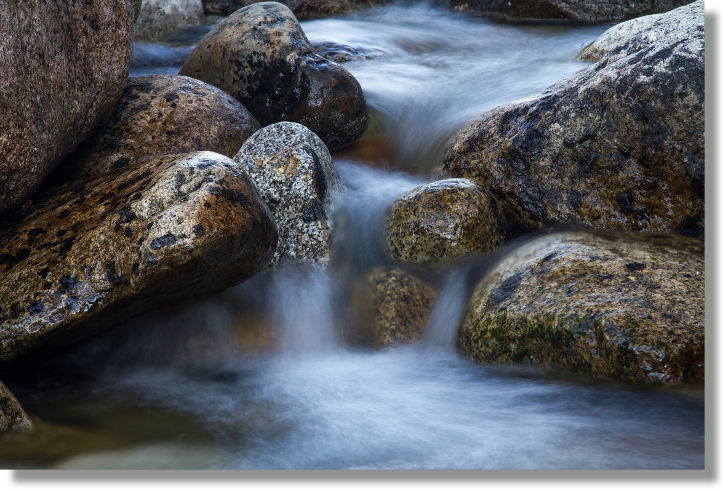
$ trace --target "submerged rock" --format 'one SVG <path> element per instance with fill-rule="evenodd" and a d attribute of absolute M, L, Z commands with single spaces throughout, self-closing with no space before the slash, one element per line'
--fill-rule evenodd
<path fill-rule="evenodd" d="M 401 269 L 376 267 L 363 279 L 356 292 L 355 304 L 359 318 L 359 333 L 363 342 L 379 348 L 401 345 L 416 342 L 426 325 L 436 297 L 435 289 L 430 285 Z"/>
<path fill-rule="evenodd" d="M 328 60 L 337 63 L 342 63 L 366 59 L 372 59 L 380 57 L 383 53 L 380 49 L 366 49 L 333 42 L 321 42 L 313 45 L 318 54 Z"/>
<path fill-rule="evenodd" d="M 361 87 L 355 78 L 344 68 L 317 55 L 291 11 L 285 6 L 275 2 L 262 2 L 240 9 L 219 24 L 200 41 L 181 69 L 180 74 L 203 80 L 222 89 L 242 102 L 263 125 L 285 120 L 298 122 L 308 127 L 323 140 L 329 148 L 334 149 L 351 144 L 361 136 L 367 127 L 367 110 Z"/>
<path fill-rule="evenodd" d="M 644 42 L 641 33 L 630 38 L 596 64 L 555 85 L 539 96 L 502 106 L 487 113 L 456 136 L 443 160 L 443 169 L 452 175 L 476 180 L 495 199 L 501 229 L 512 236 L 553 223 L 576 223 L 606 230 L 643 231 L 662 231 L 701 235 L 704 229 L 704 16 L 701 2 L 664 15 L 653 25 L 652 42 Z"/>
<path fill-rule="evenodd" d="M 151 40 L 159 39 L 169 33 L 204 24 L 204 8 L 201 0 L 143 0 L 136 25 L 134 34 L 136 38 Z"/>
<path fill-rule="evenodd" d="M 385 237 L 388 250 L 392 257 L 401 261 L 414 264 L 434 264 L 448 261 L 475 253 L 492 253 L 504 242 L 499 232 L 489 198 L 476 183 L 468 179 L 448 179 L 430 183 L 417 188 L 394 202 L 387 216 L 385 226 Z"/>
<path fill-rule="evenodd" d="M 146 160 L 142 164 L 93 179 L 56 187 L 39 197 L 35 210 L 0 235 L 0 356 L 2 360 L 12 359 L 42 348 L 56 348 L 128 319 L 132 316 L 186 298 L 194 298 L 239 283 L 263 268 L 271 258 L 276 241 L 273 217 L 245 173 L 230 159 L 210 151 L 180 155 L 168 155 Z"/>
<path fill-rule="evenodd" d="M 75 179 L 101 175 L 129 166 L 133 166 L 146 159 L 166 154 L 175 154 L 206 150 L 233 157 L 242 145 L 261 126 L 237 100 L 215 87 L 188 77 L 173 75 L 152 75 L 130 78 L 121 98 L 111 113 L 58 169 L 57 174 Z"/>
<path fill-rule="evenodd" d="M 581 231 L 543 236 L 518 248 L 502 259 L 479 284 L 468 305 L 460 332 L 459 344 L 468 355 L 483 362 L 502 363 L 527 363 L 564 370 L 595 379 L 647 384 L 702 383 L 704 378 L 704 250 L 702 241 L 677 235 L 613 234 L 597 235 Z"/>
<path fill-rule="evenodd" d="M 31 421 L 16 398 L 0 380 L 0 433 L 9 432 L 24 432 L 32 430 L 33 426 Z"/>
<path fill-rule="evenodd" d="M 452 9 L 497 20 L 502 20 L 510 22 L 557 22 L 596 23 L 620 21 L 648 14 L 667 11 L 686 4 L 690 0 L 643 0 L 639 1 L 625 0 L 536 0 L 532 1 L 490 0 L 448 0 Z"/>
<path fill-rule="evenodd" d="M 0 65 L 3 71 L 0 82 L 0 208 L 1 212 L 22 202 L 30 196 L 49 173 L 90 131 L 106 114 L 121 94 L 128 74 L 131 53 L 132 31 L 139 5 L 139 0 L 90 1 L 70 3 L 66 0 L 49 0 L 42 2 L 22 2 L 2 0 L 0 6 Z"/>
<path fill-rule="evenodd" d="M 332 227 L 331 209 L 333 192 L 341 190 L 343 184 L 333 166 L 331 157 L 323 142 L 309 129 L 297 123 L 281 122 L 263 128 L 247 140 L 234 158 L 250 176 L 274 216 L 279 236 L 278 246 L 271 263 L 288 262 L 325 265 L 329 262 Z"/>

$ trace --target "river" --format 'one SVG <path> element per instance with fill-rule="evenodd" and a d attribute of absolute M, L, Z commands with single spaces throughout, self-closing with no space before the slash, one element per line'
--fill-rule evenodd
<path fill-rule="evenodd" d="M 702 468 L 704 464 L 704 403 L 702 392 L 649 390 L 552 378 L 530 368 L 476 365 L 455 352 L 455 336 L 468 292 L 465 267 L 453 268 L 434 278 L 441 291 L 427 330 L 418 344 L 375 352 L 353 345 L 347 335 L 350 310 L 349 285 L 375 265 L 389 264 L 381 243 L 381 225 L 386 209 L 397 196 L 436 178 L 436 167 L 449 137 L 491 107 L 543 91 L 549 85 L 587 65 L 574 59 L 578 51 L 609 27 L 519 26 L 500 24 L 450 13 L 440 2 L 383 5 L 345 17 L 302 22 L 303 29 L 313 43 L 340 43 L 356 48 L 367 55 L 345 64 L 362 85 L 371 115 L 371 127 L 359 143 L 332 156 L 348 188 L 335 199 L 336 236 L 330 270 L 286 269 L 256 277 L 217 296 L 177 311 L 144 316 L 51 362 L 31 374 L 14 391 L 37 421 L 35 433 L 10 435 L 0 449 L 1 467 L 111 468 L 394 468 L 507 469 Z M 131 75 L 178 72 L 180 62 L 206 29 L 199 29 L 168 44 L 137 43 Z"/>

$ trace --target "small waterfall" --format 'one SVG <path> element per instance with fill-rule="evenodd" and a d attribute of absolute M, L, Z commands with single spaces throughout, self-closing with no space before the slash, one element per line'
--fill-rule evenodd
<path fill-rule="evenodd" d="M 469 295 L 469 288 L 467 278 L 469 267 L 459 266 L 450 271 L 440 290 L 420 342 L 422 348 L 443 353 L 449 353 L 454 352 L 457 332 L 461 322 Z"/>
<path fill-rule="evenodd" d="M 272 282 L 267 295 L 267 309 L 272 315 L 274 324 L 281 330 L 281 348 L 284 353 L 297 354 L 328 352 L 339 346 L 341 340 L 335 324 L 334 303 L 334 291 L 331 275 L 327 271 L 311 269 L 279 269 L 272 277 Z"/>

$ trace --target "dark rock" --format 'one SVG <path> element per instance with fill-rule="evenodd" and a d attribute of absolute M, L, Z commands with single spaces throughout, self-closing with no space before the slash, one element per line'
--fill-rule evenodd
<path fill-rule="evenodd" d="M 491 208 L 490 199 L 475 182 L 467 179 L 448 179 L 430 183 L 417 188 L 395 201 L 388 214 L 385 225 L 385 238 L 389 253 L 397 260 L 414 264 L 433 264 L 445 262 L 475 253 L 490 253 L 496 250 L 504 241 L 498 230 L 494 214 Z"/>
<path fill-rule="evenodd" d="M 359 317 L 358 334 L 364 343 L 378 348 L 401 345 L 416 342 L 426 325 L 436 297 L 436 293 L 432 286 L 401 269 L 379 267 L 372 270 L 359 284 L 355 293 L 354 306 Z"/>
<path fill-rule="evenodd" d="M 121 94 L 128 75 L 132 32 L 140 0 L 91 1 L 70 3 L 66 0 L 49 0 L 42 2 L 23 2 L 1 0 L 0 5 L 0 61 L 3 72 L 0 82 L 0 200 L 0 212 L 19 204 L 34 192 L 45 177 L 90 131 L 108 112 Z"/>
<path fill-rule="evenodd" d="M 143 0 L 134 32 L 135 37 L 140 39 L 155 40 L 162 38 L 169 33 L 204 24 L 204 8 L 201 0 Z"/>
<path fill-rule="evenodd" d="M 281 122 L 263 128 L 246 141 L 234 159 L 249 175 L 264 200 L 274 215 L 279 236 L 278 246 L 271 263 L 288 262 L 325 265 L 329 262 L 332 231 L 332 193 L 342 189 L 343 184 L 333 166 L 331 157 L 323 142 L 309 129 L 297 123 Z"/>
<path fill-rule="evenodd" d="M 33 426 L 32 422 L 15 397 L 0 380 L 0 433 L 11 432 L 24 432 L 32 430 Z"/>
<path fill-rule="evenodd" d="M 51 189 L 38 198 L 35 210 L 18 223 L 0 234 L 0 348 L 0 360 L 13 359 L 39 349 L 56 348 L 90 335 L 100 329 L 121 323 L 134 315 L 187 298 L 195 298 L 239 283 L 263 268 L 272 256 L 276 240 L 273 218 L 246 174 L 230 159 L 210 151 L 181 155 L 167 155 L 147 160 L 138 165 L 89 180 L 76 181 Z M 194 232 L 202 226 L 205 233 Z"/>
<path fill-rule="evenodd" d="M 468 355 L 483 362 L 502 363 L 529 363 L 548 368 L 560 369 L 595 379 L 644 384 L 702 383 L 704 378 L 704 250 L 702 241 L 677 235 L 615 234 L 596 235 L 588 232 L 570 232 L 543 236 L 523 245 L 506 256 L 482 279 L 469 302 L 460 332 L 459 344 Z"/>
<path fill-rule="evenodd" d="M 328 147 L 333 149 L 351 144 L 361 136 L 368 124 L 366 105 L 360 85 L 346 69 L 317 55 L 292 13 L 287 7 L 275 2 L 262 2 L 240 9 L 218 25 L 202 39 L 182 67 L 180 74 L 203 80 L 222 89 L 242 102 L 263 125 L 285 120 L 298 122 L 308 127 L 323 140 Z"/>
<path fill-rule="evenodd" d="M 704 230 L 704 24 L 702 3 L 684 7 L 685 17 L 678 11 L 666 14 L 653 26 L 652 42 L 644 42 L 641 33 L 629 39 L 594 65 L 555 85 L 539 96 L 500 107 L 486 114 L 455 137 L 444 158 L 443 167 L 450 175 L 475 179 L 494 199 L 502 230 L 512 236 L 553 223 L 576 223 L 606 230 L 676 232 L 700 236 Z"/>
<path fill-rule="evenodd" d="M 508 0 L 449 0 L 450 7 L 454 10 L 497 20 L 502 20 L 510 22 L 557 22 L 596 23 L 620 21 L 648 14 L 667 11 L 686 4 L 689 0 L 543 0 L 514 1 Z"/>
<path fill-rule="evenodd" d="M 60 165 L 53 178 L 68 180 L 71 176 L 75 179 L 102 175 L 118 169 L 136 165 L 143 160 L 166 154 L 176 154 L 206 150 L 233 157 L 247 138 L 261 127 L 249 112 L 235 99 L 214 86 L 186 77 L 174 75 L 153 75 L 130 78 L 121 98 L 111 113 L 71 155 Z"/>

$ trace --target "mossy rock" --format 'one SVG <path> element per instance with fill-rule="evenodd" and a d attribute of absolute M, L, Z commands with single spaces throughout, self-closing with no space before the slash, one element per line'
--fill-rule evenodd
<path fill-rule="evenodd" d="M 30 419 L 16 398 L 0 380 L 0 434 L 6 432 L 26 432 L 32 430 L 33 425 Z"/>
<path fill-rule="evenodd" d="M 459 345 L 470 357 L 484 362 L 501 363 L 529 363 L 596 379 L 642 384 L 701 384 L 704 379 L 704 244 L 696 239 L 675 235 L 599 234 L 584 232 L 567 232 L 544 236 L 519 247 L 503 258 L 481 281 L 469 302 L 459 335 Z"/>

